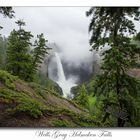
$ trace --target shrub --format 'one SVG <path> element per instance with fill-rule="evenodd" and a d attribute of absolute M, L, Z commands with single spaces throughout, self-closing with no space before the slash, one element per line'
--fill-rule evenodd
<path fill-rule="evenodd" d="M 64 120 L 62 120 L 54 119 L 52 122 L 53 126 L 56 127 L 71 127 L 71 125 L 68 121 Z"/>
<path fill-rule="evenodd" d="M 13 83 L 17 78 L 17 77 L 12 75 L 5 71 L 1 70 L 0 71 L 0 81 L 8 87 L 14 89 L 15 87 L 14 83 Z"/>
<path fill-rule="evenodd" d="M 17 92 L 9 89 L 0 89 L 0 100 L 5 100 L 9 101 L 7 103 L 9 102 L 9 104 L 13 102 L 13 101 L 16 102 L 17 105 L 15 107 L 11 108 L 10 109 L 10 105 L 8 111 L 12 112 L 14 114 L 18 113 L 23 112 L 35 118 L 37 118 L 41 116 L 42 116 L 43 112 L 44 110 L 45 112 L 45 106 L 40 102 L 35 99 L 33 99 L 26 94 L 21 92 Z"/>

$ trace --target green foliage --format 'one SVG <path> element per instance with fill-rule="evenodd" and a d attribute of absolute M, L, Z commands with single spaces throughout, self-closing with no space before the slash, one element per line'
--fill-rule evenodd
<path fill-rule="evenodd" d="M 99 121 L 94 119 L 92 116 L 87 116 L 79 114 L 71 114 L 72 116 L 72 120 L 78 125 L 82 127 L 89 127 L 100 126 L 101 125 Z"/>
<path fill-rule="evenodd" d="M 91 32 L 90 45 L 92 45 L 93 49 L 99 49 L 99 47 L 103 46 L 106 44 L 113 46 L 114 46 L 112 40 L 113 38 L 114 40 L 114 35 L 116 35 L 116 31 L 118 31 L 120 36 L 123 37 L 125 32 L 129 32 L 130 34 L 134 34 L 136 30 L 133 28 L 135 27 L 133 21 L 131 20 L 132 18 L 135 20 L 139 20 L 139 16 L 140 12 L 139 11 L 139 7 L 128 7 L 130 8 L 124 7 L 93 7 L 86 13 L 88 17 L 89 16 L 92 16 L 92 19 L 89 26 L 89 31 Z M 118 40 L 116 39 L 115 39 L 116 41 Z M 125 16 L 126 15 L 128 16 Z M 128 18 L 129 17 L 131 18 Z"/>
<path fill-rule="evenodd" d="M 135 37 L 134 35 L 134 40 L 136 41 L 140 41 L 140 33 L 139 31 L 136 35 Z"/>
<path fill-rule="evenodd" d="M 51 92 L 56 92 L 57 94 L 62 95 L 62 93 L 63 95 L 62 90 L 57 83 L 56 83 L 50 79 L 44 74 L 39 71 L 34 75 L 34 80 L 33 81 L 38 84 L 48 89 L 49 90 L 53 91 Z"/>
<path fill-rule="evenodd" d="M 12 8 L 13 7 L 0 7 L 0 13 L 4 15 L 3 16 L 11 18 L 14 17 L 14 13 L 15 13 Z"/>
<path fill-rule="evenodd" d="M 81 127 L 90 127 L 97 126 L 101 126 L 100 122 L 96 121 L 93 117 L 89 116 L 86 114 L 82 114 L 76 113 L 70 110 L 68 110 L 61 108 L 49 108 L 51 107 L 47 108 L 47 112 L 48 112 L 55 115 L 63 114 L 64 116 L 67 115 L 65 116 L 70 116 L 72 122 L 78 126 Z M 70 124 L 70 127 L 74 127 L 73 124 Z"/>
<path fill-rule="evenodd" d="M 19 27 L 21 31 L 21 27 L 24 26 L 25 26 L 25 22 L 23 20 L 19 20 L 15 22 Z"/>
<path fill-rule="evenodd" d="M 35 118 L 37 118 L 43 115 L 43 111 L 45 111 L 45 106 L 44 106 L 40 103 L 38 103 L 40 102 L 33 99 L 29 98 L 24 97 L 26 98 L 20 98 L 19 100 L 19 104 L 13 111 L 17 113 L 21 112 L 25 112 L 25 113 L 30 115 Z"/>
<path fill-rule="evenodd" d="M 91 115 L 93 115 L 94 114 L 95 116 L 94 107 L 96 102 L 97 104 L 97 101 L 96 96 L 95 96 L 91 94 L 90 96 L 89 94 L 87 100 L 88 104 L 87 109 L 88 109 Z"/>
<path fill-rule="evenodd" d="M 0 69 L 3 69 L 3 71 L 6 67 L 6 58 L 7 44 L 7 38 L 3 37 L 0 36 Z"/>
<path fill-rule="evenodd" d="M 7 42 L 6 38 L 4 38 L 0 36 L 0 67 L 1 69 L 5 69 L 5 65 L 6 61 L 5 62 L 6 58 L 6 46 Z M 13 18 L 14 16 L 14 12 L 12 8 L 13 7 L 0 7 L 0 14 L 1 14 L 5 17 Z M 0 26 L 0 30 L 1 29 L 4 27 Z"/>
<path fill-rule="evenodd" d="M 53 119 L 52 124 L 54 127 L 72 127 L 72 126 L 68 121 L 64 120 Z"/>
<path fill-rule="evenodd" d="M 5 17 L 13 18 L 14 17 L 14 13 L 15 13 L 12 8 L 13 7 L 0 7 L 0 13 Z M 0 26 L 0 29 L 4 28 Z"/>
<path fill-rule="evenodd" d="M 52 105 L 47 106 L 40 102 L 42 100 L 38 100 L 35 98 L 30 97 L 28 94 L 21 92 L 14 91 L 9 89 L 0 89 L 0 102 L 3 102 L 9 105 L 7 107 L 7 111 L 13 115 L 17 115 L 20 113 L 24 113 L 34 118 L 38 118 L 42 116 L 43 114 L 48 113 L 53 115 L 51 116 L 59 116 L 59 114 L 66 116 L 70 116 L 71 120 L 72 123 L 68 122 L 65 120 L 60 121 L 54 120 L 51 123 L 56 127 L 72 127 L 77 126 L 72 124 L 76 124 L 79 126 L 85 127 L 96 126 L 100 124 L 98 123 L 96 124 L 97 121 L 93 121 L 95 120 L 91 117 L 85 114 L 80 114 L 76 113 L 71 110 L 67 110 L 62 108 L 60 108 L 57 106 L 50 106 Z"/>
<path fill-rule="evenodd" d="M 74 100 L 75 102 L 83 107 L 86 107 L 86 109 L 88 105 L 88 101 L 87 92 L 84 84 L 83 84 L 80 89 L 80 93 L 79 94 Z"/>
<path fill-rule="evenodd" d="M 94 110 L 94 106 L 96 102 L 96 97 L 93 92 L 94 88 L 95 81 L 92 79 L 90 81 L 77 87 L 76 92 L 78 93 L 75 93 L 76 95 L 73 100 L 75 103 L 89 110 L 89 112 L 91 115 L 95 114 Z"/>
<path fill-rule="evenodd" d="M 137 57 L 136 65 L 135 63 L 133 67 L 136 68 L 140 68 L 140 32 L 138 32 L 132 39 L 132 43 L 136 45 L 135 51 L 136 53 L 136 59 Z"/>
<path fill-rule="evenodd" d="M 44 74 L 39 71 L 35 74 L 34 78 L 34 82 L 35 82 L 43 86 L 49 88 L 47 89 L 52 89 L 53 91 L 52 86 L 52 81 L 48 79 L 48 77 Z"/>
<path fill-rule="evenodd" d="M 0 88 L 0 104 L 5 106 L 4 107 L 4 115 L 9 115 L 13 117 L 20 115 L 28 115 L 32 117 L 33 118 L 38 119 L 42 116 L 45 116 L 42 118 L 44 118 L 48 115 L 52 115 L 52 117 L 57 117 L 64 116 L 65 121 L 54 121 L 53 125 L 59 127 L 77 127 L 77 126 L 81 127 L 99 126 L 99 123 L 95 121 L 92 117 L 90 117 L 87 111 L 78 107 L 77 104 L 75 104 L 71 101 L 60 96 L 44 87 L 35 83 L 26 83 L 23 81 L 19 84 L 21 85 L 16 84 L 19 80 L 17 77 L 13 76 L 7 72 L 5 71 L 0 71 L 0 83 L 4 83 L 5 80 L 10 79 L 10 83 L 14 83 L 12 84 L 17 86 L 13 88 L 12 89 L 9 85 L 9 84 Z M 78 109 L 82 111 L 80 113 L 76 112 L 72 109 L 68 109 L 63 106 L 59 106 L 50 102 L 47 101 L 51 99 L 46 98 L 51 97 L 58 101 L 63 100 L 64 100 L 72 105 Z M 70 122 L 66 120 L 68 115 L 70 119 Z M 49 123 L 51 123 L 52 118 L 50 121 Z"/>
<path fill-rule="evenodd" d="M 10 88 L 15 88 L 15 86 L 13 82 L 18 78 L 14 76 L 5 71 L 0 70 L 0 82 L 1 82 L 5 85 Z"/>
<path fill-rule="evenodd" d="M 49 41 L 45 40 L 43 33 L 39 35 L 37 35 L 37 39 L 35 41 L 35 45 L 34 43 L 35 48 L 33 50 L 33 63 L 34 69 L 36 72 L 39 66 L 39 64 L 41 64 L 44 59 L 45 55 L 48 54 L 48 50 L 52 48 L 48 48 L 46 45 L 46 43 Z"/>
<path fill-rule="evenodd" d="M 127 71 L 136 64 L 137 60 L 136 52 L 137 48 L 136 44 L 132 44 L 130 37 L 126 36 L 126 31 L 130 36 L 136 33 L 135 26 L 132 19 L 139 20 L 140 12 L 138 7 L 133 8 L 117 7 L 112 8 L 108 7 L 101 7 L 99 8 L 92 8 L 87 12 L 87 16 L 93 15 L 89 28 L 89 30 L 91 33 L 90 44 L 92 48 L 98 50 L 98 49 L 107 45 L 111 47 L 102 53 L 103 57 L 103 62 L 101 68 L 103 73 L 96 78 L 95 89 L 94 93 L 98 96 L 104 95 L 104 99 L 101 99 L 104 106 L 103 115 L 104 113 L 103 120 L 104 123 L 109 117 L 109 121 L 108 123 L 112 122 L 111 118 L 117 119 L 117 126 L 123 127 L 127 121 L 132 122 L 132 118 L 137 117 L 134 111 L 137 107 L 133 105 L 135 101 L 138 96 L 140 88 L 138 80 L 129 76 Z M 114 109 L 116 110 L 114 116 Z M 112 95 L 110 98 L 110 93 Z"/>
<path fill-rule="evenodd" d="M 16 103 L 16 106 L 13 107 L 9 105 L 9 107 L 7 111 L 9 111 L 13 113 L 13 114 L 17 114 L 18 113 L 23 112 L 35 118 L 37 118 L 41 116 L 42 116 L 43 112 L 44 110 L 45 112 L 45 106 L 43 104 L 36 100 L 31 98 L 31 97 L 24 93 L 17 92 L 9 89 L 0 89 L 0 99 L 5 99 L 5 100 L 7 99 L 8 100 L 10 104 L 15 103 Z"/>
<path fill-rule="evenodd" d="M 19 76 L 19 78 L 20 78 L 27 81 L 31 81 L 33 78 L 33 72 L 32 59 L 30 53 L 29 55 L 30 44 L 31 46 L 30 39 L 33 37 L 31 33 L 26 31 L 20 27 L 25 24 L 22 20 L 21 22 L 20 20 L 16 23 L 19 25 L 20 29 L 16 31 L 17 30 L 13 30 L 10 34 L 9 38 L 8 39 L 9 43 L 8 41 L 7 59 L 7 69 L 11 74 Z M 18 22 L 20 21 L 20 23 Z"/>

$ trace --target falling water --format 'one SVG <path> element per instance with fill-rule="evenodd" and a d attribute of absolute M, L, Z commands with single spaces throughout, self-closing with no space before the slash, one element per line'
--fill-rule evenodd
<path fill-rule="evenodd" d="M 76 84 L 74 83 L 72 79 L 68 79 L 67 81 L 65 75 L 61 60 L 58 54 L 58 53 L 55 52 L 56 61 L 57 65 L 57 72 L 58 78 L 57 82 L 62 89 L 63 92 L 63 96 L 66 97 L 70 97 L 71 91 L 70 93 L 71 87 L 76 86 Z"/>
<path fill-rule="evenodd" d="M 57 69 L 58 67 L 57 71 L 58 77 L 58 81 L 60 81 L 65 82 L 66 80 L 63 68 L 60 58 L 58 54 L 58 53 L 55 52 L 55 54 L 57 65 Z"/>

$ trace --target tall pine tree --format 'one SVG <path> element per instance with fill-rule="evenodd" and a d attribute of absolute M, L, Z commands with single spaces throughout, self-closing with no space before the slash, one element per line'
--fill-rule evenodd
<path fill-rule="evenodd" d="M 121 7 L 99 7 L 97 8 L 93 7 L 87 12 L 87 16 L 92 16 L 91 22 L 89 28 L 91 34 L 90 43 L 93 49 L 97 50 L 101 47 L 108 46 L 110 47 L 103 53 L 103 62 L 101 68 L 103 73 L 97 77 L 96 83 L 95 92 L 104 95 L 106 98 L 103 100 L 104 104 L 104 108 L 105 114 L 102 121 L 104 121 L 111 116 L 117 120 L 117 126 L 122 127 L 124 126 L 126 122 L 131 122 L 132 124 L 138 110 L 136 105 L 135 107 L 135 102 L 138 96 L 139 90 L 139 84 L 138 80 L 128 75 L 129 70 L 136 62 L 136 45 L 131 43 L 131 38 L 128 36 L 135 34 L 136 30 L 134 25 L 133 20 L 139 20 L 140 14 L 138 7 L 132 7 L 127 8 Z M 112 99 L 113 96 L 113 101 Z"/>
<path fill-rule="evenodd" d="M 19 20 L 16 22 L 19 27 L 20 28 L 16 31 L 15 29 L 11 32 L 9 37 L 8 39 L 9 43 L 8 41 L 7 59 L 7 70 L 14 75 L 16 75 L 20 77 L 21 79 L 29 81 L 32 80 L 32 71 L 33 69 L 32 64 L 32 60 L 31 56 L 29 52 L 30 52 L 30 48 L 31 44 L 30 39 L 34 36 L 30 33 L 32 32 L 25 31 L 22 27 L 23 26 L 25 26 L 25 22 L 21 21 L 23 20 Z"/>
<path fill-rule="evenodd" d="M 5 55 L 6 57 L 5 53 L 6 47 L 5 42 L 6 44 L 6 39 L 1 37 L 0 35 L 0 61 L 1 65 L 0 63 L 0 68 L 5 68 Z M 1 14 L 5 17 L 13 18 L 14 16 L 14 12 L 12 8 L 13 7 L 0 7 L 0 14 Z M 0 26 L 0 30 L 1 29 L 4 27 Z"/>
<path fill-rule="evenodd" d="M 52 48 L 47 47 L 46 43 L 48 42 L 44 37 L 43 33 L 39 35 L 37 35 L 37 39 L 35 41 L 34 47 L 35 45 L 35 47 L 33 51 L 33 67 L 35 72 L 37 72 L 39 66 L 42 62 L 47 54 L 49 54 L 48 51 L 48 50 Z"/>
<path fill-rule="evenodd" d="M 6 57 L 7 43 L 7 38 L 5 37 L 1 37 L 0 35 L 0 69 L 5 69 L 6 67 Z"/>

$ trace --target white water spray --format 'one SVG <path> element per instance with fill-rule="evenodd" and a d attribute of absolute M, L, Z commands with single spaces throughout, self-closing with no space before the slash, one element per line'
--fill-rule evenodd
<path fill-rule="evenodd" d="M 58 53 L 55 52 L 56 61 L 57 65 L 57 72 L 58 78 L 57 82 L 62 89 L 64 98 L 65 97 L 67 97 L 72 96 L 70 94 L 72 93 L 70 91 L 73 86 L 77 86 L 76 85 L 73 81 L 74 80 L 70 79 L 66 80 L 65 74 L 64 71 L 61 60 L 58 54 Z"/>
<path fill-rule="evenodd" d="M 58 70 L 57 68 L 58 80 L 60 81 L 64 81 L 62 82 L 66 81 L 66 80 L 63 68 L 60 58 L 58 54 L 58 53 L 55 52 L 56 62 L 57 62 L 57 66 Z"/>

